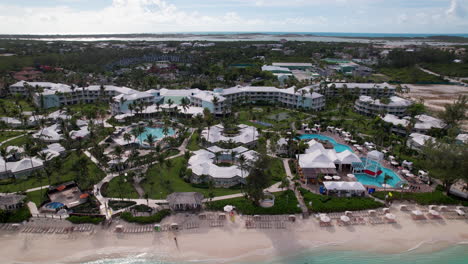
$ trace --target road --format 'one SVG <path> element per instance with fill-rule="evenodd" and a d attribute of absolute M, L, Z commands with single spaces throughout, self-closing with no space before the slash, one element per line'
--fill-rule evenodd
<path fill-rule="evenodd" d="M 447 76 L 442 76 L 442 75 L 431 71 L 427 69 L 423 68 L 419 66 L 417 66 L 419 70 L 420 69 L 422 71 L 435 76 L 441 77 L 445 79 L 450 81 L 450 82 L 458 84 L 458 85 L 467 86 L 468 84 L 465 83 L 460 81 Z"/>

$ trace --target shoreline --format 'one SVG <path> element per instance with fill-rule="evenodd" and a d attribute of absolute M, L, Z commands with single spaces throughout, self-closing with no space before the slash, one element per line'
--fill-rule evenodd
<path fill-rule="evenodd" d="M 460 220 L 435 220 L 413 221 L 407 212 L 401 212 L 394 206 L 390 211 L 397 216 L 397 224 L 344 226 L 320 227 L 316 219 L 299 219 L 285 229 L 245 229 L 243 220 L 237 217 L 235 222 L 226 221 L 224 228 L 203 228 L 182 230 L 177 232 L 154 232 L 138 234 L 115 233 L 112 228 L 108 229 L 95 228 L 96 231 L 90 234 L 81 234 L 73 233 L 65 235 L 49 234 L 37 234 L 0 232 L 2 263 L 49 263 L 52 256 L 57 263 L 83 263 L 109 259 L 127 258 L 132 256 L 147 259 L 153 258 L 164 261 L 207 263 L 234 263 L 269 261 L 298 255 L 309 252 L 336 251 L 348 251 L 381 254 L 426 253 L 444 250 L 454 245 L 468 246 L 468 219 Z M 165 219 L 164 223 L 170 223 L 169 219 Z M 177 246 L 173 238 L 177 236 Z M 59 256 L 54 252 L 60 252 Z"/>

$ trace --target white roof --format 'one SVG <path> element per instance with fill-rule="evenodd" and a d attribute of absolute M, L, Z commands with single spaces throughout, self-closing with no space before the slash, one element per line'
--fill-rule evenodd
<path fill-rule="evenodd" d="M 310 153 L 317 151 L 315 150 L 325 151 L 325 149 L 322 144 L 317 141 L 313 139 L 308 142 L 307 143 L 309 147 L 305 150 L 306 155 L 308 153 Z"/>
<path fill-rule="evenodd" d="M 136 93 L 126 94 L 121 94 L 117 96 L 113 97 L 114 101 L 118 102 L 123 99 L 130 102 L 136 100 L 146 98 L 153 98 L 154 96 L 153 94 L 146 92 L 134 92 Z"/>
<path fill-rule="evenodd" d="M 328 155 L 319 150 L 315 151 L 311 153 L 303 154 L 298 155 L 299 165 L 302 168 L 336 168 L 333 160 L 330 159 Z"/>
<path fill-rule="evenodd" d="M 425 135 L 418 133 L 414 133 L 410 134 L 410 137 L 413 142 L 421 146 L 424 146 L 427 141 L 432 140 L 436 140 L 433 137 Z"/>
<path fill-rule="evenodd" d="M 338 153 L 337 152 L 338 160 L 339 158 L 341 164 L 351 164 L 354 162 L 361 162 L 361 159 L 355 154 L 348 150 L 345 150 L 345 151 Z"/>
<path fill-rule="evenodd" d="M 334 84 L 336 88 L 342 88 L 346 86 L 348 89 L 361 88 L 365 88 L 369 89 L 371 88 L 384 89 L 386 86 L 389 90 L 392 89 L 396 89 L 395 86 L 392 85 L 385 82 L 380 84 L 370 83 L 332 83 L 328 84 L 328 87 L 330 87 Z"/>
<path fill-rule="evenodd" d="M 383 106 L 409 106 L 413 103 L 409 100 L 407 100 L 400 97 L 394 96 L 389 97 L 390 102 L 388 104 L 384 104 L 380 102 L 380 99 L 373 99 L 372 97 L 363 95 L 359 97 L 359 101 L 366 102 L 367 102 L 374 105 Z"/>
<path fill-rule="evenodd" d="M 22 123 L 19 119 L 10 117 L 0 117 L 0 121 L 2 121 L 6 123 L 7 124 L 17 125 L 21 125 Z"/>
<path fill-rule="evenodd" d="M 224 153 L 229 153 L 234 152 L 238 154 L 243 153 L 247 151 L 248 151 L 248 149 L 242 146 L 237 147 L 233 149 L 224 149 L 217 146 L 212 146 L 208 148 L 207 149 L 207 150 L 213 153 L 221 152 Z"/>
<path fill-rule="evenodd" d="M 415 117 L 419 122 L 416 123 L 415 126 L 416 129 L 426 129 L 428 130 L 432 128 L 443 128 L 445 125 L 445 123 L 440 119 L 427 115 L 423 115 L 425 114 L 416 116 Z"/>
<path fill-rule="evenodd" d="M 266 65 L 262 66 L 262 71 L 281 71 L 290 72 L 290 69 L 285 67 L 275 66 Z"/>
<path fill-rule="evenodd" d="M 199 89 L 183 89 L 175 90 L 163 88 L 159 90 L 161 91 L 160 92 L 161 96 L 183 96 L 188 97 L 200 91 Z"/>
<path fill-rule="evenodd" d="M 368 152 L 367 157 L 367 158 L 371 159 L 375 161 L 379 161 L 383 159 L 384 158 L 384 154 L 383 153 L 376 150 L 375 150 Z"/>
<path fill-rule="evenodd" d="M 328 190 L 347 191 L 366 191 L 366 188 L 359 182 L 348 182 L 328 181 L 324 181 L 323 183 L 326 189 Z"/>
<path fill-rule="evenodd" d="M 215 125 L 209 129 L 204 129 L 202 132 L 202 136 L 208 140 L 209 142 L 214 143 L 221 141 L 232 141 L 236 143 L 247 144 L 257 140 L 259 136 L 258 133 L 257 128 L 253 127 L 254 126 L 239 125 L 239 132 L 236 136 L 230 137 L 223 135 L 224 127 L 221 125 Z"/>
<path fill-rule="evenodd" d="M 74 130 L 69 133 L 71 138 L 74 139 L 82 138 L 87 137 L 90 133 L 88 126 L 84 126 L 79 129 L 81 130 Z"/>
<path fill-rule="evenodd" d="M 35 167 L 42 167 L 43 165 L 43 161 L 37 158 L 33 157 L 32 159 L 28 158 L 25 158 L 19 161 L 15 162 L 8 162 L 7 165 L 7 169 L 11 171 L 13 173 L 17 173 L 26 170 L 30 169 L 32 168 L 31 164 Z"/>
<path fill-rule="evenodd" d="M 386 114 L 382 120 L 388 123 L 390 123 L 396 126 L 399 125 L 403 125 L 401 126 L 406 127 L 409 123 L 409 121 L 405 119 L 401 119 L 394 115 L 390 114 Z"/>
<path fill-rule="evenodd" d="M 38 132 L 34 133 L 32 136 L 35 138 L 41 139 L 41 140 L 53 142 L 54 141 L 58 141 L 62 139 L 63 135 L 59 133 L 61 130 L 59 125 L 57 124 L 53 124 L 55 125 L 52 125 L 43 129 L 39 129 Z"/>
<path fill-rule="evenodd" d="M 285 138 L 280 138 L 277 143 L 278 146 L 287 145 L 288 143 L 287 139 Z"/>
<path fill-rule="evenodd" d="M 282 89 L 274 87 L 262 86 L 239 86 L 239 85 L 234 87 L 225 89 L 220 93 L 223 95 L 228 95 L 240 93 L 245 92 L 256 92 L 279 93 L 284 93 L 298 96 L 302 96 L 301 94 L 301 90 L 306 90 L 307 92 L 304 96 L 304 97 L 309 98 L 317 98 L 322 97 L 322 95 L 314 92 L 310 93 L 310 88 L 306 87 L 299 89 L 295 94 L 295 88 L 293 87 Z"/>
<path fill-rule="evenodd" d="M 459 134 L 456 138 L 456 139 L 465 143 L 467 143 L 468 141 L 468 134 Z"/>
<path fill-rule="evenodd" d="M 297 63 L 281 62 L 275 62 L 277 63 L 272 63 L 273 66 L 287 67 L 290 66 L 294 67 L 294 66 L 298 67 L 296 66 L 303 67 L 311 67 L 313 66 L 312 63 Z"/>
<path fill-rule="evenodd" d="M 209 91 L 201 91 L 196 93 L 191 97 L 199 99 L 203 101 L 212 102 L 215 97 L 218 98 L 218 102 L 222 102 L 225 101 L 226 98 L 213 92 Z"/>

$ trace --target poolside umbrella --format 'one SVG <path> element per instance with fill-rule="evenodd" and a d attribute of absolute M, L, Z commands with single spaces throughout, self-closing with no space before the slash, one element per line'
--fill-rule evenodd
<path fill-rule="evenodd" d="M 322 214 L 321 216 L 320 214 L 320 221 L 324 223 L 327 223 L 331 221 L 330 216 L 329 218 L 326 214 Z"/>
<path fill-rule="evenodd" d="M 389 158 L 390 160 L 394 160 L 396 158 L 394 156 L 390 155 Z"/>
<path fill-rule="evenodd" d="M 395 161 L 391 161 L 390 163 L 392 164 L 390 165 L 397 166 L 399 165 L 399 163 Z"/>
<path fill-rule="evenodd" d="M 463 216 L 465 215 L 465 212 L 461 210 L 457 209 L 455 211 L 458 215 Z"/>
<path fill-rule="evenodd" d="M 230 212 L 235 208 L 231 205 L 227 205 L 224 207 L 224 211 L 226 212 Z"/>
<path fill-rule="evenodd" d="M 356 178 L 354 174 L 347 174 L 348 179 L 349 178 L 354 179 Z"/>
<path fill-rule="evenodd" d="M 340 217 L 341 221 L 345 222 L 349 222 L 350 220 L 350 218 L 348 216 L 344 215 L 343 215 Z"/>
<path fill-rule="evenodd" d="M 324 179 L 327 180 L 331 180 L 334 179 L 330 176 L 325 176 Z"/>
<path fill-rule="evenodd" d="M 385 218 L 392 221 L 396 219 L 396 216 L 394 214 L 388 213 L 386 215 L 385 213 Z"/>
<path fill-rule="evenodd" d="M 355 144 L 352 146 L 356 147 L 360 147 L 360 145 L 359 144 Z"/>
<path fill-rule="evenodd" d="M 356 147 L 356 149 L 360 151 L 364 149 L 363 148 L 359 146 L 360 147 Z"/>
<path fill-rule="evenodd" d="M 352 139 L 349 138 L 345 138 L 344 141 L 348 142 Z"/>
<path fill-rule="evenodd" d="M 433 216 L 439 216 L 440 215 L 439 212 L 438 212 L 434 210 L 429 210 L 429 213 Z"/>
<path fill-rule="evenodd" d="M 339 176 L 333 176 L 333 179 L 335 180 L 339 180 L 342 178 Z"/>
<path fill-rule="evenodd" d="M 351 140 L 349 141 L 354 144 L 358 141 L 355 140 Z"/>
<path fill-rule="evenodd" d="M 387 188 L 392 188 L 392 186 L 388 184 L 382 184 L 382 187 Z"/>
<path fill-rule="evenodd" d="M 414 177 L 414 174 L 410 173 L 407 173 L 406 176 L 412 178 Z"/>
<path fill-rule="evenodd" d="M 401 171 L 403 174 L 407 174 L 410 173 L 408 170 L 404 169 Z"/>

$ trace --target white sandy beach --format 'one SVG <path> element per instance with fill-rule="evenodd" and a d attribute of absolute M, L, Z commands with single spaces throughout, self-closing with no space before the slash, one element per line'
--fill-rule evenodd
<path fill-rule="evenodd" d="M 317 247 L 325 247 L 329 250 L 349 250 L 382 253 L 398 253 L 417 249 L 435 251 L 455 244 L 468 243 L 468 220 L 427 220 L 417 222 L 411 219 L 409 214 L 392 208 L 392 213 L 397 216 L 398 224 L 343 226 L 334 225 L 328 228 L 320 227 L 316 219 L 299 220 L 285 230 L 269 229 L 245 229 L 243 221 L 237 218 L 235 224 L 227 221 L 224 228 L 203 228 L 173 232 L 137 234 L 118 234 L 108 230 L 97 228 L 95 233 L 90 235 L 80 234 L 56 235 L 13 233 L 2 232 L 0 236 L 1 245 L 0 250 L 0 263 L 78 263 L 111 257 L 115 258 L 144 253 L 160 256 L 164 259 L 178 261 L 197 260 L 203 263 L 230 263 L 234 261 L 257 261 L 286 256 Z M 178 248 L 173 239 L 177 236 Z"/>

